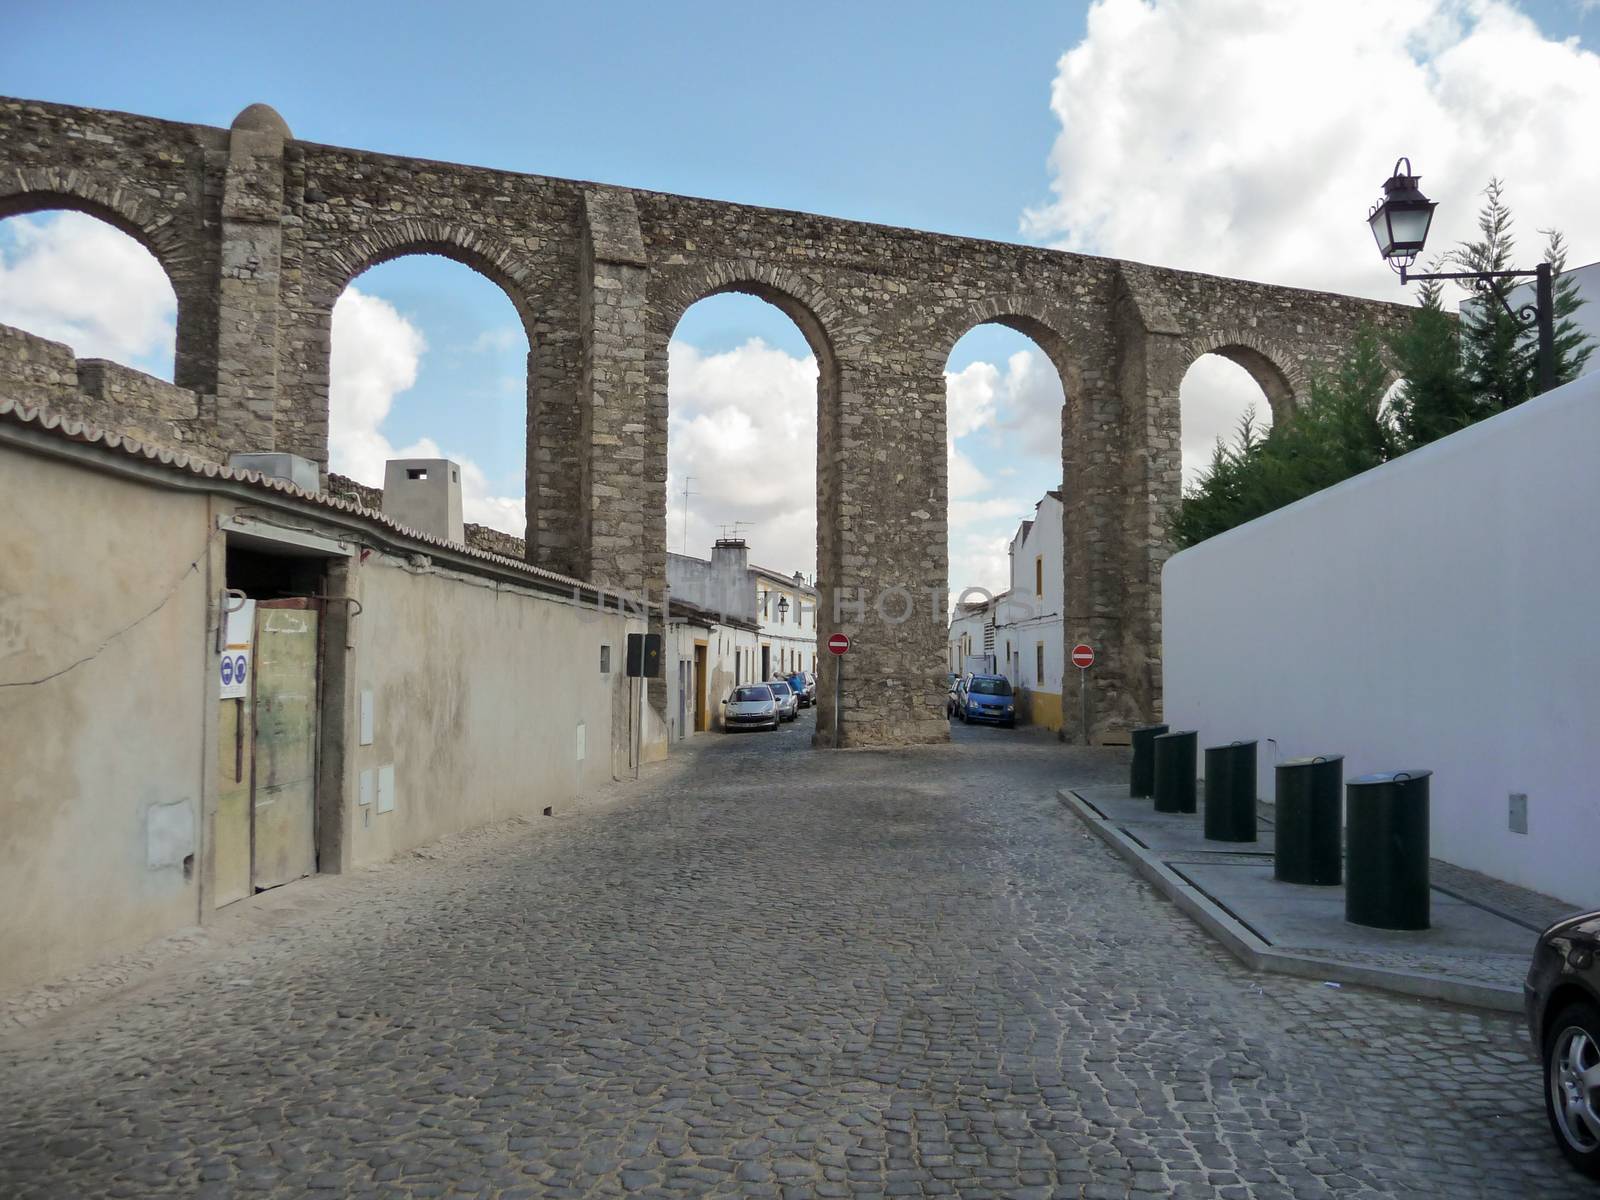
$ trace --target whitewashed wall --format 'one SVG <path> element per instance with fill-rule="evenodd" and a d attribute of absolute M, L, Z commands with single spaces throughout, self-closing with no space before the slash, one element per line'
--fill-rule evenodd
<path fill-rule="evenodd" d="M 1272 796 L 1274 747 L 1279 757 L 1343 752 L 1347 775 L 1416 767 L 1432 768 L 1432 847 L 1434 856 L 1584 905 L 1600 906 L 1600 376 L 1591 376 L 1175 556 L 1163 574 L 1165 718 L 1175 728 L 1197 728 L 1202 747 L 1236 739 L 1261 738 L 1261 795 Z M 1529 796 L 1528 834 L 1509 832 L 1508 797 L 1515 791 Z"/>

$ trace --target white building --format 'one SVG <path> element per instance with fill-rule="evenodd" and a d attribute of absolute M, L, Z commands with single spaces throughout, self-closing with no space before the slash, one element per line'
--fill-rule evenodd
<path fill-rule="evenodd" d="M 816 670 L 816 589 L 798 573 L 792 575 L 748 564 L 748 547 L 742 539 L 718 539 L 709 560 L 668 553 L 668 581 L 673 635 L 665 668 L 671 693 L 668 716 L 670 738 L 678 741 L 690 732 L 721 728 L 721 701 L 739 683 L 769 680 L 774 674 Z"/>
<path fill-rule="evenodd" d="M 749 568 L 757 593 L 757 607 L 760 633 L 761 679 L 770 678 L 774 673 L 815 672 L 817 649 L 817 591 L 799 572 L 789 575 L 759 566 Z"/>
<path fill-rule="evenodd" d="M 997 671 L 1009 679 L 1019 695 L 1019 715 L 1026 721 L 1056 731 L 1062 726 L 1062 686 L 1066 669 L 1065 646 L 1062 496 L 1053 490 L 1039 500 L 1033 519 L 1022 521 L 1009 546 L 1009 588 L 992 598 L 972 598 L 957 606 L 948 634 L 950 671 L 964 673 L 969 655 L 993 654 Z"/>

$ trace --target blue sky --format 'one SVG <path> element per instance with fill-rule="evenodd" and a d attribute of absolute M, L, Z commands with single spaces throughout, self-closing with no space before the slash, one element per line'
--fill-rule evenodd
<path fill-rule="evenodd" d="M 1459 0 L 1370 0 L 1304 5 L 1261 0 L 1108 0 L 1103 4 L 1057 3 L 769 6 L 746 4 L 275 4 L 30 4 L 9 15 L 0 68 L 6 93 L 225 126 L 250 102 L 272 103 L 301 139 L 791 208 L 988 238 L 1051 244 L 1281 282 L 1406 298 L 1371 257 L 1359 219 L 1396 154 L 1411 153 L 1430 182 L 1460 197 L 1440 230 L 1464 232 L 1487 174 L 1505 174 L 1526 228 L 1561 223 L 1580 263 L 1600 258 L 1587 215 L 1594 182 L 1538 141 L 1549 91 L 1574 113 L 1573 144 L 1584 144 L 1600 74 L 1590 53 L 1600 18 L 1579 0 L 1469 6 Z M 367 376 L 370 455 L 430 441 L 480 467 L 486 497 L 520 496 L 523 341 L 509 302 L 490 284 L 438 259 L 405 259 L 374 269 L 355 284 L 368 298 L 368 344 L 377 355 L 399 329 L 414 360 L 411 375 Z M 764 427 L 770 413 L 802 407 L 804 341 L 782 315 L 752 299 L 716 299 L 690 310 L 674 360 L 675 488 L 685 466 L 725 476 L 718 444 L 753 435 L 768 459 L 796 455 L 768 439 L 805 437 L 803 426 Z M 995 548 L 1060 474 L 1052 449 L 1024 443 L 1053 423 L 1048 386 L 1013 356 L 1028 349 L 1016 334 L 983 329 L 963 340 L 949 362 L 976 423 L 955 449 L 982 477 L 952 534 L 953 583 L 994 582 Z M 1198 454 L 1256 392 L 1211 362 L 1185 385 L 1185 455 Z M 95 316 L 125 362 L 170 372 L 170 347 L 130 333 L 151 305 L 129 302 Z M 30 231 L 0 222 L 0 321 L 36 317 L 39 304 L 20 296 Z M 749 515 L 771 535 L 762 561 L 809 569 L 802 529 L 783 517 L 810 494 Z M 740 511 L 740 496 L 699 481 L 691 543 Z M 1293 181 L 1268 207 L 1250 190 L 1274 172 Z M 1378 94 L 1397 105 L 1392 124 L 1372 111 Z"/>

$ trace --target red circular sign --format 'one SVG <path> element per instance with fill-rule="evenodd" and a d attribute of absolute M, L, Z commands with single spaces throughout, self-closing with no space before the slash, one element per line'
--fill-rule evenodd
<path fill-rule="evenodd" d="M 1091 667 L 1094 663 L 1094 651 L 1089 645 L 1080 643 L 1072 648 L 1070 659 L 1073 665 L 1081 669 Z"/>
<path fill-rule="evenodd" d="M 830 652 L 836 655 L 842 655 L 847 652 L 850 646 L 850 638 L 842 632 L 831 635 L 827 642 L 827 647 Z"/>

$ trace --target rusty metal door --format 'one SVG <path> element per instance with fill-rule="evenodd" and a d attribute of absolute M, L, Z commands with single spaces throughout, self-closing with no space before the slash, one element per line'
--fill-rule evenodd
<path fill-rule="evenodd" d="M 257 891 L 286 883 L 315 872 L 315 817 L 318 711 L 319 613 L 316 600 L 295 598 L 257 602 L 254 665 L 254 777 L 252 886 Z"/>

